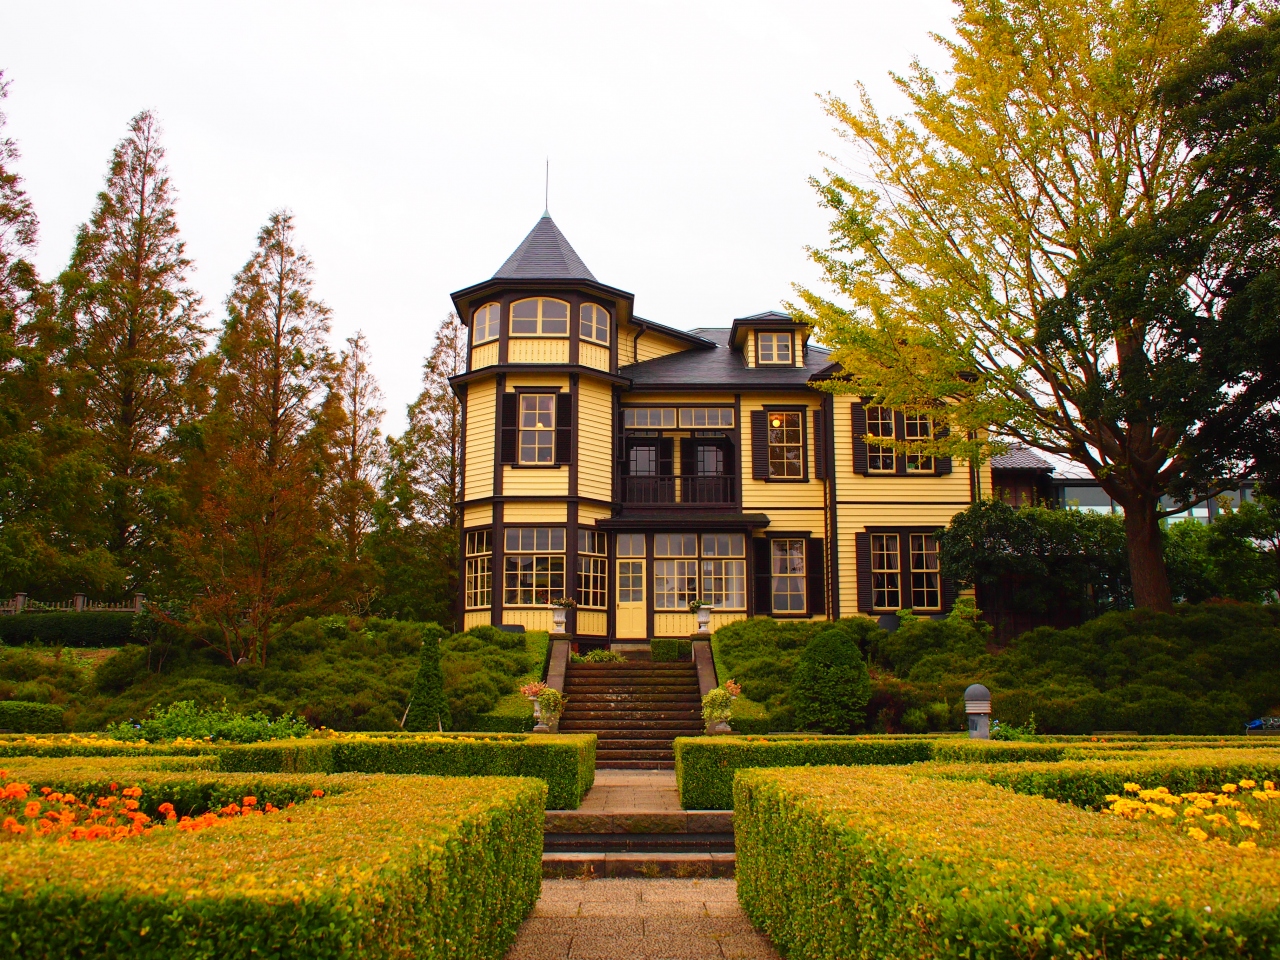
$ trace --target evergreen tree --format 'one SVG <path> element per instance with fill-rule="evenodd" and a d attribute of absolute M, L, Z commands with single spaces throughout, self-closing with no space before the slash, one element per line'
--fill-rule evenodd
<path fill-rule="evenodd" d="M 871 686 L 868 668 L 854 639 L 841 628 L 830 628 L 819 632 L 808 642 L 801 653 L 794 677 L 791 700 L 795 707 L 796 722 L 801 729 L 832 733 L 847 733 L 860 728 L 865 722 L 865 709 L 870 698 Z"/>
<path fill-rule="evenodd" d="M 362 332 L 347 340 L 347 349 L 341 354 L 333 400 L 340 415 L 333 451 L 334 464 L 329 499 L 336 533 L 341 544 L 350 590 L 357 596 L 357 606 L 363 606 L 372 580 L 372 569 L 365 552 L 365 540 L 372 527 L 380 480 L 386 457 L 386 447 L 380 427 L 385 412 L 381 405 L 384 396 L 368 366 L 368 345 Z"/>
<path fill-rule="evenodd" d="M 445 695 L 439 641 L 445 632 L 431 623 L 424 628 L 424 637 L 420 654 L 420 665 L 411 694 L 411 698 L 404 723 L 404 729 L 417 732 L 428 731 L 447 731 L 451 729 L 451 716 L 447 699 Z"/>
<path fill-rule="evenodd" d="M 438 329 L 431 353 L 424 364 L 423 391 L 409 407 L 409 423 L 403 434 L 388 441 L 388 455 L 372 548 L 383 574 L 384 594 L 376 606 L 383 613 L 446 623 L 453 623 L 457 585 L 458 541 L 460 522 L 457 506 L 461 496 L 461 408 L 448 379 L 466 370 L 467 330 L 451 312 Z"/>
<path fill-rule="evenodd" d="M 205 355 L 206 338 L 200 296 L 187 284 L 190 267 L 180 235 L 158 124 L 145 110 L 131 121 L 128 134 L 114 149 L 105 185 L 89 221 L 80 228 L 69 266 L 59 278 L 59 318 L 68 346 L 61 394 L 67 403 L 66 414 L 82 422 L 92 433 L 95 453 L 107 474 L 102 512 L 104 546 L 128 569 L 131 586 L 146 584 L 163 561 L 172 525 L 182 508 L 174 476 L 182 442 L 180 428 L 204 410 L 210 365 Z"/>
<path fill-rule="evenodd" d="M 333 389 L 336 365 L 327 346 L 330 310 L 312 296 L 312 262 L 295 244 L 292 216 L 276 211 L 259 233 L 256 251 L 236 277 L 217 351 L 222 365 L 207 431 L 218 469 L 206 487 L 196 523 L 183 539 L 185 570 L 196 598 L 192 606 L 198 617 L 220 628 L 220 648 L 229 659 L 265 664 L 269 643 L 280 630 L 307 612 L 323 609 L 333 601 L 335 545 L 325 519 L 324 494 L 341 417 Z"/>
<path fill-rule="evenodd" d="M 61 348 L 50 316 L 52 297 L 31 263 L 38 236 L 37 216 L 15 167 L 20 154 L 14 140 L 0 135 L 0 592 L 29 592 L 43 599 L 64 599 L 77 590 L 111 594 L 123 588 L 124 573 L 100 544 L 93 507 L 101 498 L 102 471 L 84 440 L 83 427 L 59 414 L 54 375 Z M 0 101 L 8 95 L 8 84 L 0 71 Z M 6 119 L 0 112 L 0 132 Z"/>

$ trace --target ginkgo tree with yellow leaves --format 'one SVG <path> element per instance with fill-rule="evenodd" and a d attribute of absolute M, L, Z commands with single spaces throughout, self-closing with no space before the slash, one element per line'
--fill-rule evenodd
<path fill-rule="evenodd" d="M 1181 397 L 1205 398 L 1201 408 L 1232 392 L 1232 374 L 1215 370 L 1209 383 L 1196 353 L 1146 308 L 1127 312 L 1112 301 L 1072 314 L 1064 309 L 1084 268 L 1108 251 L 1119 231 L 1154 222 L 1192 198 L 1203 184 L 1203 167 L 1161 85 L 1221 31 L 1258 21 L 1257 8 L 1198 0 L 958 0 L 953 37 L 939 39 L 951 61 L 942 75 L 917 62 L 895 81 L 911 106 L 905 117 L 882 117 L 863 89 L 854 105 L 830 94 L 822 103 L 854 153 L 812 181 L 832 218 L 829 245 L 811 251 L 834 295 L 800 287 L 792 310 L 834 349 L 843 372 L 828 387 L 915 412 L 928 411 L 941 422 L 934 451 L 980 461 L 1012 438 L 1083 464 L 1124 509 L 1135 603 L 1166 610 L 1173 604 L 1161 546 L 1162 499 L 1182 473 L 1184 450 L 1204 412 Z M 1195 263 L 1158 278 L 1203 328 L 1221 324 Z M 1228 472 L 1194 495 L 1202 500 L 1241 478 Z"/>

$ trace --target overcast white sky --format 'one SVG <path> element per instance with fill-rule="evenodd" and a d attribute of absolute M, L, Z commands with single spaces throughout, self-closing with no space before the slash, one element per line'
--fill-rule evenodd
<path fill-rule="evenodd" d="M 886 75 L 917 56 L 933 66 L 944 62 L 929 32 L 950 33 L 951 4 L 942 0 L 879 2 L 648 2 L 250 3 L 0 2 L 0 67 L 11 82 L 6 133 L 20 142 L 20 171 L 42 221 L 38 265 L 46 277 L 60 270 L 103 182 L 110 150 L 137 111 L 151 107 L 161 119 L 182 230 L 213 322 L 270 209 L 289 207 L 317 270 L 317 292 L 334 310 L 334 344 L 363 328 L 387 399 L 389 431 L 399 432 L 436 325 L 451 307 L 448 293 L 491 276 L 542 214 L 544 158 L 551 157 L 550 211 L 597 279 L 635 293 L 638 314 L 677 327 L 729 324 L 731 318 L 780 306 L 794 283 L 815 281 L 804 247 L 825 242 L 826 220 L 807 181 L 841 145 L 814 95 L 830 91 L 852 99 L 861 80 L 884 111 L 902 106 Z"/>

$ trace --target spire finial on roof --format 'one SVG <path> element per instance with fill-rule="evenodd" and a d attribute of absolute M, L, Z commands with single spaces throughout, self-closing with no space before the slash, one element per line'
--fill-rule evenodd
<path fill-rule="evenodd" d="M 549 155 L 546 159 L 546 165 L 544 187 L 544 209 L 543 218 L 549 218 Z"/>

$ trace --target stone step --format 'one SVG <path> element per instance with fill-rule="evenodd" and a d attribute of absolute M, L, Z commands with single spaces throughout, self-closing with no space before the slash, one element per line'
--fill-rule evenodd
<path fill-rule="evenodd" d="M 629 709 L 609 711 L 575 711 L 570 714 L 567 710 L 562 720 L 579 721 L 594 721 L 607 724 L 615 720 L 663 720 L 701 723 L 701 712 L 693 710 L 676 710 L 658 709 L 652 710 Z M 564 728 L 563 721 L 560 729 Z"/>
<path fill-rule="evenodd" d="M 653 761 L 643 760 L 612 760 L 608 761 L 597 761 L 596 769 L 643 770 L 673 770 L 675 766 L 674 760 Z"/>
<path fill-rule="evenodd" d="M 545 812 L 544 833 L 559 834 L 673 834 L 694 833 L 733 834 L 733 812 L 712 810 L 609 813 L 595 813 L 578 810 L 558 810 Z"/>
<path fill-rule="evenodd" d="M 647 743 L 656 742 L 671 746 L 676 737 L 699 735 L 701 730 L 695 733 L 690 730 L 683 732 L 677 731 L 618 730 L 599 728 L 594 730 L 581 732 L 593 732 L 597 735 L 598 745 L 602 745 L 606 742 L 613 743 L 624 741 L 631 743 Z"/>
<path fill-rule="evenodd" d="M 672 750 L 652 749 L 645 749 L 641 750 L 597 750 L 596 755 L 597 765 L 619 761 L 669 761 L 674 762 L 674 754 Z"/>
<path fill-rule="evenodd" d="M 662 694 L 651 694 L 647 693 L 633 694 L 609 693 L 573 694 L 569 692 L 570 703 L 580 706 L 587 705 L 597 705 L 606 709 L 615 705 L 631 703 L 642 704 L 675 704 L 683 706 L 696 706 L 701 709 L 701 700 L 696 693 Z"/>
<path fill-rule="evenodd" d="M 644 751 L 661 750 L 670 756 L 674 756 L 674 748 L 672 739 L 655 740 L 651 739 L 623 739 L 597 734 L 597 754 L 598 758 L 603 752 L 614 753 L 618 751 Z"/>
<path fill-rule="evenodd" d="M 598 834 L 576 833 L 544 833 L 544 852 L 613 853 L 733 853 L 735 849 L 734 833 L 692 833 L 688 831 L 663 833 L 620 833 Z"/>
<path fill-rule="evenodd" d="M 563 691 L 570 694 L 574 692 L 586 693 L 597 692 L 662 693 L 697 693 L 700 689 L 696 681 L 685 683 L 676 683 L 668 681 L 648 683 L 630 681 L 626 682 L 615 682 L 592 680 L 566 680 Z"/>
<path fill-rule="evenodd" d="M 619 663 L 570 663 L 566 669 L 570 672 L 621 672 L 628 671 L 643 672 L 686 671 L 696 669 L 692 661 L 642 661 L 638 660 Z"/>
<path fill-rule="evenodd" d="M 736 858 L 735 853 L 610 853 L 549 852 L 542 855 L 543 878 L 576 878 L 667 877 L 691 878 L 700 877 L 734 877 Z"/>
<path fill-rule="evenodd" d="M 568 716 L 562 718 L 559 728 L 562 732 L 597 732 L 601 730 L 630 731 L 650 730 L 672 737 L 676 736 L 691 735 L 681 732 L 692 728 L 691 719 L 643 719 L 625 718 L 611 715 L 607 721 L 587 719 L 574 719 Z M 699 716 L 697 724 L 698 736 L 703 733 L 703 725 Z"/>

